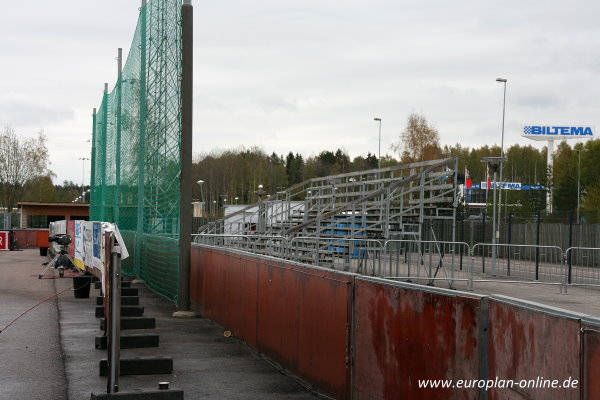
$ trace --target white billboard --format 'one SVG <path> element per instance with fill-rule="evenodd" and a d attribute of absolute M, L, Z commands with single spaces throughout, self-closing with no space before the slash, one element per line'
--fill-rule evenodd
<path fill-rule="evenodd" d="M 555 125 L 527 125 L 522 127 L 522 132 L 521 136 L 536 140 L 553 140 L 576 139 L 593 139 L 595 128 L 591 126 Z"/>

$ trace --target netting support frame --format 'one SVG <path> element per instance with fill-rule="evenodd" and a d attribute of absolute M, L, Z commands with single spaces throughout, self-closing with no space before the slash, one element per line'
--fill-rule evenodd
<path fill-rule="evenodd" d="M 118 66 L 117 93 L 116 133 L 116 141 L 115 164 L 115 186 L 114 190 L 113 213 L 114 222 L 119 226 L 120 222 L 120 211 L 119 209 L 121 193 L 121 150 L 122 122 L 122 77 L 123 63 L 122 48 L 118 48 L 118 54 L 117 58 Z"/>
<path fill-rule="evenodd" d="M 140 11 L 141 34 L 140 75 L 140 91 L 139 138 L 138 165 L 143 165 L 145 161 L 146 143 L 147 107 L 146 94 L 146 72 L 147 64 L 146 33 L 147 15 L 146 0 L 142 0 Z M 144 194 L 145 172 L 144 168 L 138 168 L 137 204 L 136 227 L 135 246 L 134 251 L 135 257 L 141 257 L 143 244 L 144 220 Z M 136 262 L 134 266 L 134 272 L 135 276 L 140 276 L 140 262 Z"/>
<path fill-rule="evenodd" d="M 179 283 L 177 305 L 179 311 L 190 311 L 190 292 L 189 288 L 191 255 L 192 213 L 192 161 L 193 83 L 193 7 L 190 1 L 185 1 L 181 9 L 182 42 L 181 95 L 181 143 L 180 147 L 181 155 L 180 196 L 180 221 L 179 226 L 180 230 L 179 243 L 180 247 L 179 264 Z"/>

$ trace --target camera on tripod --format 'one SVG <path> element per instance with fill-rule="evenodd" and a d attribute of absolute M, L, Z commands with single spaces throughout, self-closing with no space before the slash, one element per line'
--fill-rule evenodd
<path fill-rule="evenodd" d="M 72 240 L 70 236 L 66 234 L 57 234 L 53 236 L 50 236 L 48 239 L 49 242 L 55 242 L 59 245 L 64 246 L 68 246 L 71 242 Z"/>
<path fill-rule="evenodd" d="M 66 234 L 56 234 L 53 236 L 49 236 L 47 241 L 55 243 L 60 246 L 54 257 L 49 263 L 42 263 L 47 267 L 39 274 L 38 278 L 41 279 L 47 271 L 52 268 L 57 269 L 61 278 L 64 276 L 65 269 L 69 269 L 76 270 L 75 264 L 68 254 L 68 246 L 72 240 L 71 236 Z"/>

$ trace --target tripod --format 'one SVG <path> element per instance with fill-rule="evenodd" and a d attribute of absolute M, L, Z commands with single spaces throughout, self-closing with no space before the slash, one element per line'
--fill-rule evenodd
<path fill-rule="evenodd" d="M 71 258 L 68 254 L 67 249 L 68 246 L 60 245 L 60 250 L 51 261 L 41 264 L 46 265 L 45 269 L 39 274 L 38 279 L 42 279 L 42 276 L 52 268 L 58 269 L 59 275 L 62 279 L 65 269 L 75 265 L 75 264 Z"/>

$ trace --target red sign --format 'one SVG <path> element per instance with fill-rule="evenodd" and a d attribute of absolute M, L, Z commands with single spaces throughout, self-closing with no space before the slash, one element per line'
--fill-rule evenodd
<path fill-rule="evenodd" d="M 10 232 L 8 231 L 0 231 L 0 250 L 10 250 Z"/>

